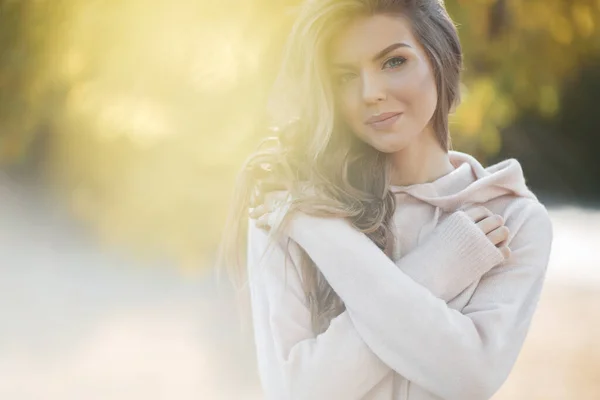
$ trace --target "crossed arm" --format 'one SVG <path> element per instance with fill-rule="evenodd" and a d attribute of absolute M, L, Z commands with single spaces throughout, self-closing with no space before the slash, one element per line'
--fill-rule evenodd
<path fill-rule="evenodd" d="M 540 203 L 531 203 L 520 218 L 514 218 L 511 258 L 504 262 L 501 253 L 462 212 L 455 213 L 441 223 L 423 243 L 395 264 L 363 234 L 341 219 L 327 219 L 298 214 L 290 226 L 289 237 L 308 253 L 346 306 L 346 311 L 334 318 L 326 331 L 315 337 L 311 330 L 310 313 L 304 301 L 299 279 L 294 268 L 286 269 L 282 249 L 278 248 L 261 260 L 260 270 L 250 267 L 258 279 L 251 287 L 255 294 L 263 292 L 269 305 L 269 329 L 260 333 L 271 337 L 257 340 L 273 340 L 277 351 L 277 364 L 268 367 L 280 371 L 286 393 L 292 398 L 329 399 L 333 398 L 360 399 L 393 370 L 439 397 L 446 399 L 488 399 L 506 378 L 522 346 L 540 293 L 549 255 L 553 231 L 545 209 Z M 460 312 L 449 307 L 445 303 L 481 277 L 469 304 Z M 266 234 L 254 227 L 252 220 L 249 230 L 251 254 L 257 254 L 265 244 Z M 287 270 L 287 285 L 283 284 Z"/>

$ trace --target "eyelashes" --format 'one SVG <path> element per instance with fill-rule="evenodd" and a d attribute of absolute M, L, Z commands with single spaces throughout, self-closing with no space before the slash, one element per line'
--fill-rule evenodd
<path fill-rule="evenodd" d="M 406 58 L 398 56 L 388 59 L 383 65 L 385 67 L 386 65 L 390 65 L 390 68 L 393 68 L 401 65 L 405 63 L 406 62 Z"/>
<path fill-rule="evenodd" d="M 383 63 L 382 68 L 383 69 L 395 68 L 399 67 L 404 64 L 408 60 L 404 57 L 400 56 L 396 56 L 391 58 L 390 58 Z M 336 83 L 339 85 L 343 85 L 347 83 L 354 78 L 358 76 L 356 73 L 352 73 L 348 72 L 350 73 L 345 73 L 341 74 L 336 77 Z"/>

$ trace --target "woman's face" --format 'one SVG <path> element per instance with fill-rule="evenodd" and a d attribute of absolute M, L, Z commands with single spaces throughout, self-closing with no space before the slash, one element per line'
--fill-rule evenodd
<path fill-rule="evenodd" d="M 408 20 L 400 16 L 375 15 L 354 20 L 334 37 L 328 50 L 330 72 L 335 94 L 337 115 L 360 139 L 380 151 L 390 153 L 401 150 L 426 129 L 432 129 L 430 123 L 437 104 L 437 91 L 434 75 L 426 53 L 413 35 Z"/>

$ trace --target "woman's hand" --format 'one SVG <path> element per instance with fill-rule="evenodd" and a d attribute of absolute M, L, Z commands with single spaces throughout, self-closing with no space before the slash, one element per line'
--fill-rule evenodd
<path fill-rule="evenodd" d="M 493 214 L 490 210 L 483 206 L 474 206 L 463 210 L 482 231 L 492 243 L 497 246 L 507 260 L 511 253 L 509 247 L 505 243 L 509 235 L 509 229 L 504 224 L 504 220 L 502 216 L 497 214 Z"/>
<path fill-rule="evenodd" d="M 251 218 L 256 220 L 256 226 L 263 229 L 268 230 L 271 228 L 270 223 L 270 218 L 277 208 L 288 200 L 288 191 L 280 189 L 261 194 L 259 198 L 260 202 L 253 203 L 252 205 L 256 204 L 255 207 L 251 208 L 249 214 Z"/>
<path fill-rule="evenodd" d="M 501 215 L 495 214 L 485 207 L 480 206 L 473 206 L 463 210 L 488 238 L 502 253 L 505 259 L 510 257 L 511 251 L 509 247 L 505 244 L 510 232 L 508 228 L 504 225 L 504 220 Z M 275 210 L 287 201 L 288 192 L 284 188 L 275 185 L 266 181 L 262 181 L 262 189 L 258 188 L 255 192 L 254 200 L 249 214 L 251 218 L 257 220 L 256 226 L 266 230 L 270 230 L 270 218 Z"/>
<path fill-rule="evenodd" d="M 285 186 L 272 180 L 272 167 L 269 165 L 261 165 L 259 177 L 250 198 L 250 203 L 249 216 L 253 219 L 257 220 L 256 225 L 260 228 L 268 230 L 272 227 L 269 220 L 273 213 L 277 208 L 288 200 L 288 193 Z"/>

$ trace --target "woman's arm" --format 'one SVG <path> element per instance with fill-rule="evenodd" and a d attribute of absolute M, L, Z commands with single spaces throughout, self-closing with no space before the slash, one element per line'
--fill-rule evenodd
<path fill-rule="evenodd" d="M 299 214 L 295 216 L 290 228 L 290 237 L 306 250 L 344 303 L 355 328 L 373 352 L 398 373 L 434 394 L 447 400 L 489 399 L 505 380 L 517 357 L 527 333 L 541 290 L 548 262 L 552 237 L 552 226 L 543 204 L 528 201 L 519 214 L 505 223 L 514 234 L 510 246 L 512 254 L 507 261 L 485 273 L 471 299 L 462 312 L 449 308 L 443 300 L 435 296 L 426 288 L 418 284 L 403 271 L 402 264 L 409 261 L 408 255 L 395 264 L 370 240 L 344 220 L 319 218 Z M 414 250 L 411 262 L 416 260 L 424 265 L 432 258 L 449 255 L 449 263 L 458 265 L 461 253 L 468 254 L 470 248 L 459 243 L 458 252 L 445 252 L 444 247 L 453 247 L 451 242 L 425 245 Z"/>
<path fill-rule="evenodd" d="M 357 332 L 346 311 L 333 319 L 326 331 L 318 335 L 313 334 L 310 314 L 297 270 L 299 250 L 295 242 L 290 244 L 290 258 L 286 263 L 283 243 L 276 243 L 260 258 L 267 246 L 267 235 L 265 231 L 255 226 L 255 221 L 250 219 L 248 235 L 248 268 L 253 320 L 259 370 L 266 400 L 296 399 L 309 400 L 328 400 L 332 399 L 359 400 L 393 371 L 374 354 Z M 272 342 L 275 350 L 275 361 L 269 356 L 268 349 Z"/>
<path fill-rule="evenodd" d="M 373 352 L 358 333 L 349 317 L 348 311 L 333 319 L 328 330 L 316 337 L 311 330 L 310 312 L 306 305 L 297 270 L 298 250 L 297 244 L 292 241 L 290 249 L 292 258 L 285 264 L 282 244 L 275 245 L 260 261 L 259 259 L 267 244 L 267 233 L 256 227 L 254 220 L 249 221 L 249 269 L 257 337 L 256 344 L 272 341 L 275 345 L 278 360 L 276 365 L 270 365 L 266 353 L 258 349 L 259 365 L 263 365 L 263 385 L 281 386 L 288 396 L 294 394 L 296 398 L 325 399 L 360 399 L 392 371 Z M 465 217 L 451 216 L 436 228 L 424 243 L 419 248 L 404 257 L 401 266 L 405 268 L 405 273 L 437 297 L 448 301 L 477 279 L 495 263 L 495 248 L 472 222 Z M 260 326 L 259 310 L 269 310 L 269 327 Z M 281 379 L 273 378 L 273 371 L 280 371 Z M 428 264 L 423 262 L 423 254 L 429 254 Z M 261 306 L 261 297 L 265 297 L 267 306 Z M 481 245 L 488 243 L 491 248 Z M 455 266 L 452 261 L 460 261 Z"/>
<path fill-rule="evenodd" d="M 402 271 L 417 283 L 426 288 L 435 296 L 447 302 L 451 300 L 493 267 L 505 260 L 502 253 L 481 230 L 466 212 L 459 211 L 452 214 L 435 228 L 427 237 L 425 241 L 401 258 L 396 264 Z"/>

